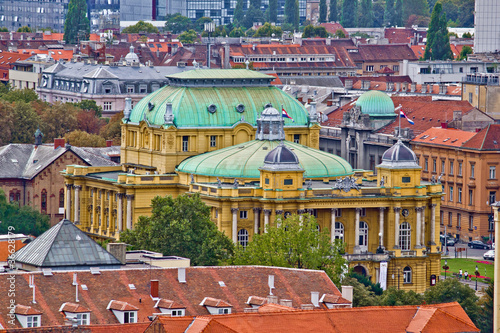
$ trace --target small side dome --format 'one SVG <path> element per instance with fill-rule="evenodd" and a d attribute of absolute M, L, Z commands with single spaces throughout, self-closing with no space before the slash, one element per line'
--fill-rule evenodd
<path fill-rule="evenodd" d="M 270 117 L 278 117 L 278 119 L 281 119 L 281 113 L 276 109 L 271 106 L 264 109 L 261 115 L 262 118 L 266 118 L 266 120 L 271 120 L 272 118 Z"/>
<path fill-rule="evenodd" d="M 263 170 L 295 170 L 299 171 L 303 170 L 299 164 L 299 160 L 296 154 L 282 143 L 280 143 L 277 147 L 270 151 L 266 156 L 264 160 L 264 165 L 260 168 Z"/>
<path fill-rule="evenodd" d="M 128 63 L 126 64 L 139 63 L 139 58 L 137 54 L 135 53 L 134 52 L 134 48 L 131 44 L 129 51 L 130 51 L 125 57 L 125 61 Z"/>
<path fill-rule="evenodd" d="M 373 90 L 364 93 L 360 96 L 356 102 L 356 106 L 359 106 L 361 110 L 361 113 L 370 115 L 371 116 L 394 116 L 394 104 L 392 100 L 386 93 L 379 91 Z"/>
<path fill-rule="evenodd" d="M 407 168 L 420 168 L 417 162 L 416 154 L 409 148 L 399 139 L 392 147 L 385 151 L 382 157 L 382 163 L 380 166 L 394 167 Z"/>

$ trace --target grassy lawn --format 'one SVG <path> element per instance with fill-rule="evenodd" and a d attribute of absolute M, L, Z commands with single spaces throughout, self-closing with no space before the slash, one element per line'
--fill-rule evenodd
<path fill-rule="evenodd" d="M 460 269 L 462 269 L 463 274 L 466 270 L 472 276 L 472 280 L 475 281 L 475 268 L 477 264 L 480 275 L 477 281 L 482 281 L 484 277 L 488 277 L 493 279 L 494 275 L 494 261 L 488 261 L 472 259 L 455 258 L 447 259 L 447 261 L 449 268 L 447 271 L 447 275 L 450 276 L 454 273 L 458 274 Z M 443 268 L 445 259 L 441 259 L 441 275 L 444 275 L 444 269 Z M 487 261 L 489 264 L 482 263 Z"/>

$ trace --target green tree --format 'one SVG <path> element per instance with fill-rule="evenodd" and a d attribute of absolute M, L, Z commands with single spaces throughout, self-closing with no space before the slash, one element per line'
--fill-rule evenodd
<path fill-rule="evenodd" d="M 40 118 L 30 104 L 23 101 L 19 101 L 14 103 L 13 104 L 13 127 L 11 139 L 11 143 L 34 143 L 34 134 L 37 129 L 40 125 Z"/>
<path fill-rule="evenodd" d="M 327 32 L 325 27 L 319 26 L 316 27 L 311 24 L 311 25 L 306 26 L 302 35 L 303 38 L 320 37 L 325 38 L 328 36 L 328 32 Z"/>
<path fill-rule="evenodd" d="M 113 140 L 113 144 L 118 145 L 120 145 L 121 130 L 121 126 L 123 115 L 123 111 L 112 116 L 107 124 L 101 129 L 100 136 L 106 139 L 107 140 Z"/>
<path fill-rule="evenodd" d="M 342 281 L 342 285 L 353 286 L 353 307 L 357 307 L 374 306 L 378 305 L 378 299 L 374 292 L 368 287 L 359 282 L 356 278 L 351 276 L 346 276 Z"/>
<path fill-rule="evenodd" d="M 198 36 L 195 30 L 191 29 L 187 31 L 185 31 L 178 36 L 180 42 L 184 44 L 194 44 L 194 43 L 198 38 Z"/>
<path fill-rule="evenodd" d="M 87 15 L 87 4 L 85 0 L 70 0 L 64 26 L 64 39 L 67 44 L 74 44 L 83 38 L 83 40 L 87 39 L 90 33 L 90 25 L 89 20 L 86 15 Z"/>
<path fill-rule="evenodd" d="M 482 296 L 478 303 L 480 307 L 479 315 L 476 324 L 481 330 L 481 332 L 493 332 L 493 308 L 494 310 L 493 303 L 494 285 L 495 284 L 491 283 L 485 291 L 484 296 Z"/>
<path fill-rule="evenodd" d="M 8 28 L 4 27 L 0 27 L 0 32 L 9 32 Z"/>
<path fill-rule="evenodd" d="M 330 234 L 326 227 L 318 232 L 316 220 L 313 216 L 305 215 L 301 218 L 295 214 L 284 219 L 280 216 L 277 217 L 274 224 L 267 228 L 267 232 L 256 235 L 246 248 L 240 246 L 236 250 L 233 260 L 235 265 L 261 265 L 325 270 L 334 283 L 338 284 L 343 271 L 348 265 L 342 256 L 343 246 L 339 240 L 332 244 L 330 240 Z"/>
<path fill-rule="evenodd" d="M 23 27 L 18 28 L 17 32 L 24 32 L 31 33 L 32 31 L 30 27 L 26 26 L 21 26 Z"/>
<path fill-rule="evenodd" d="M 204 31 L 205 27 L 205 23 L 209 23 L 213 21 L 210 17 L 202 17 L 198 19 L 197 19 L 195 23 L 194 27 L 197 32 L 201 32 Z M 186 29 L 182 30 L 185 31 Z"/>
<path fill-rule="evenodd" d="M 263 14 L 261 10 L 253 6 L 250 6 L 246 13 L 244 18 L 242 22 L 241 22 L 244 27 L 248 29 L 252 27 L 254 22 L 263 22 L 264 18 Z"/>
<path fill-rule="evenodd" d="M 25 89 L 14 89 L 10 90 L 2 95 L 1 94 L 1 98 L 7 101 L 12 103 L 13 102 L 22 101 L 28 103 L 38 100 L 38 96 L 36 92 L 34 90 L 27 88 L 23 88 Z"/>
<path fill-rule="evenodd" d="M 327 10 L 327 5 L 326 0 L 320 0 L 319 7 L 319 23 L 322 23 L 326 22 L 328 9 Z"/>
<path fill-rule="evenodd" d="M 232 241 L 224 235 L 210 219 L 210 208 L 203 202 L 198 194 L 191 195 L 183 194 L 174 199 L 170 196 L 162 197 L 157 196 L 152 201 L 152 213 L 151 217 L 140 216 L 133 230 L 126 230 L 121 234 L 120 239 L 125 242 L 132 245 L 135 249 L 143 249 L 160 252 L 166 255 L 172 255 L 190 258 L 193 265 L 217 265 L 227 259 L 233 252 L 234 247 Z"/>
<path fill-rule="evenodd" d="M 359 27 L 372 27 L 373 25 L 373 15 L 372 0 L 361 0 L 361 9 L 359 21 Z"/>
<path fill-rule="evenodd" d="M 267 22 L 262 26 L 255 32 L 254 37 L 272 37 L 274 33 L 274 37 L 280 38 L 282 34 L 282 32 L 281 27 L 272 26 L 269 22 Z"/>
<path fill-rule="evenodd" d="M 21 207 L 17 202 L 9 203 L 7 198 L 3 191 L 0 188 L 0 222 L 0 234 L 7 234 L 9 231 L 13 233 L 20 233 L 37 236 L 38 236 L 50 228 L 49 220 L 49 216 L 42 214 L 31 207 L 26 205 Z"/>
<path fill-rule="evenodd" d="M 241 37 L 245 36 L 245 33 L 241 27 L 237 28 L 235 28 L 229 33 L 229 37 Z"/>
<path fill-rule="evenodd" d="M 346 38 L 346 36 L 343 30 L 339 29 L 335 32 L 334 37 L 341 38 Z"/>
<path fill-rule="evenodd" d="M 190 19 L 186 17 L 181 15 L 180 13 L 175 13 L 177 14 L 170 14 L 166 16 L 165 30 L 177 34 L 190 29 L 192 25 L 192 23 Z"/>
<path fill-rule="evenodd" d="M 69 103 L 56 103 L 53 105 L 45 109 L 45 112 L 41 116 L 41 129 L 44 135 L 45 140 L 51 142 L 53 139 L 63 137 L 66 133 L 74 131 L 78 127 L 77 116 L 78 109 L 73 105 Z"/>
<path fill-rule="evenodd" d="M 83 100 L 81 101 L 73 104 L 77 107 L 83 110 L 90 111 L 94 111 L 96 117 L 102 117 L 102 111 L 103 111 L 101 106 L 98 106 L 95 100 Z"/>
<path fill-rule="evenodd" d="M 405 0 L 403 3 L 403 21 L 406 25 L 408 19 L 411 15 L 415 15 L 418 17 L 429 17 L 429 7 L 427 1 L 428 0 Z"/>
<path fill-rule="evenodd" d="M 122 33 L 143 33 L 141 32 L 148 33 L 159 33 L 158 29 L 150 23 L 147 23 L 141 20 L 142 21 L 137 22 L 135 25 L 129 26 L 122 30 Z"/>
<path fill-rule="evenodd" d="M 14 112 L 11 103 L 1 100 L 0 101 L 0 119 L 2 119 L 2 124 L 0 127 L 0 146 L 6 145 L 11 142 L 12 132 L 14 128 L 13 117 Z"/>
<path fill-rule="evenodd" d="M 393 17 L 394 24 L 395 26 L 402 27 L 404 26 L 403 13 L 403 0 L 396 0 L 395 6 L 394 9 L 394 19 Z"/>
<path fill-rule="evenodd" d="M 244 0 L 237 0 L 237 2 L 234 11 L 234 21 L 237 23 L 241 24 L 241 23 L 244 18 Z"/>
<path fill-rule="evenodd" d="M 446 14 L 442 10 L 442 6 L 440 2 L 437 2 L 434 7 L 431 18 L 427 35 L 427 43 L 424 55 L 424 59 L 440 60 L 453 59 L 453 54 L 450 47 L 447 25 Z"/>
<path fill-rule="evenodd" d="M 276 22 L 278 21 L 277 16 L 277 6 L 278 8 L 277 0 L 269 0 L 269 4 L 268 11 L 269 11 L 268 16 L 268 21 L 272 23 L 272 22 Z"/>
<path fill-rule="evenodd" d="M 386 5 L 384 15 L 384 25 L 387 26 L 392 26 L 394 25 L 395 17 L 394 19 L 395 13 L 395 11 L 394 0 L 386 0 Z"/>
<path fill-rule="evenodd" d="M 97 117 L 94 110 L 85 110 L 79 109 L 76 114 L 77 124 L 77 129 L 84 131 L 91 134 L 99 134 L 102 128 L 106 125 L 106 121 L 104 119 Z"/>
<path fill-rule="evenodd" d="M 81 147 L 104 147 L 106 144 L 105 139 L 101 136 L 95 134 L 91 134 L 80 130 L 76 130 L 65 134 L 64 137 L 67 143 L 74 146 Z"/>
<path fill-rule="evenodd" d="M 329 22 L 334 22 L 338 21 L 338 13 L 337 0 L 330 0 L 330 4 L 329 19 L 328 17 Z"/>
<path fill-rule="evenodd" d="M 476 323 L 479 315 L 480 307 L 477 301 L 479 299 L 475 294 L 475 290 L 463 284 L 456 279 L 449 278 L 439 282 L 432 288 L 427 289 L 424 294 L 424 299 L 426 303 L 431 304 L 455 302 L 455 301 L 459 303 L 474 323 Z"/>
<path fill-rule="evenodd" d="M 295 27 L 295 0 L 285 0 L 284 11 L 285 18 L 284 22 L 292 25 L 292 27 Z"/>
<path fill-rule="evenodd" d="M 342 18 L 341 23 L 344 28 L 348 28 L 357 27 L 358 5 L 358 0 L 344 0 L 342 6 Z"/>
<path fill-rule="evenodd" d="M 403 290 L 399 290 L 393 287 L 391 287 L 386 290 L 383 293 L 379 298 L 379 305 L 386 306 L 390 306 L 413 305 L 419 305 L 423 303 L 423 296 L 411 290 L 407 292 Z"/>
<path fill-rule="evenodd" d="M 472 38 L 472 36 L 470 32 L 465 32 L 462 36 L 462 38 Z"/>
<path fill-rule="evenodd" d="M 300 21 L 299 10 L 299 4 L 298 0 L 295 0 L 294 3 L 294 18 L 293 25 L 295 30 L 299 30 Z"/>
<path fill-rule="evenodd" d="M 468 55 L 473 53 L 473 51 L 471 47 L 467 45 L 465 45 L 462 49 L 458 58 L 458 60 L 467 60 L 467 57 Z"/>
<path fill-rule="evenodd" d="M 385 9 L 384 8 L 384 4 L 383 0 L 378 0 L 373 3 L 373 17 L 374 21 L 373 23 L 374 27 L 380 27 L 384 26 L 384 13 Z"/>

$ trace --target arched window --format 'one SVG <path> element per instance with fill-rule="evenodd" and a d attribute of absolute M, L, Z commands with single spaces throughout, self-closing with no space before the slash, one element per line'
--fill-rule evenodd
<path fill-rule="evenodd" d="M 249 235 L 247 230 L 245 229 L 241 229 L 238 233 L 238 242 L 241 246 L 245 247 L 248 245 Z"/>
<path fill-rule="evenodd" d="M 44 188 L 41 193 L 41 209 L 43 213 L 46 213 L 47 209 L 47 192 Z"/>
<path fill-rule="evenodd" d="M 412 283 L 412 271 L 411 267 L 407 266 L 403 269 L 403 279 L 404 277 L 403 283 Z"/>
<path fill-rule="evenodd" d="M 339 239 L 342 241 L 344 241 L 344 225 L 340 222 L 335 222 L 335 226 L 334 235 L 335 239 Z"/>
<path fill-rule="evenodd" d="M 411 231 L 410 224 L 407 222 L 402 222 L 399 228 L 399 245 L 402 251 L 403 250 L 410 250 L 411 242 Z"/>
<path fill-rule="evenodd" d="M 368 237 L 368 224 L 365 222 L 364 221 L 360 221 L 359 224 L 359 245 L 362 251 L 367 251 Z"/>
<path fill-rule="evenodd" d="M 12 190 L 9 194 L 9 202 L 12 203 L 14 201 L 15 197 L 15 195 L 13 191 Z"/>
<path fill-rule="evenodd" d="M 64 208 L 64 189 L 60 189 L 59 194 L 59 208 Z"/>

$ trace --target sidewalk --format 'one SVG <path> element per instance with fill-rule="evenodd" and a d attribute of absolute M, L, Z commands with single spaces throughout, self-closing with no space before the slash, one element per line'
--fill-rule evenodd
<path fill-rule="evenodd" d="M 488 288 L 489 284 L 487 283 L 482 282 L 478 280 L 477 283 L 477 288 L 476 295 L 480 297 L 484 295 L 484 294 L 483 290 L 487 288 Z M 467 285 L 472 289 L 474 290 L 476 286 L 476 281 L 474 276 L 470 281 L 465 281 L 463 278 L 458 280 L 462 283 L 462 284 Z M 457 278 L 453 277 L 447 276 L 447 280 L 451 278 L 455 279 Z M 443 275 L 439 278 L 444 281 L 444 275 Z"/>

